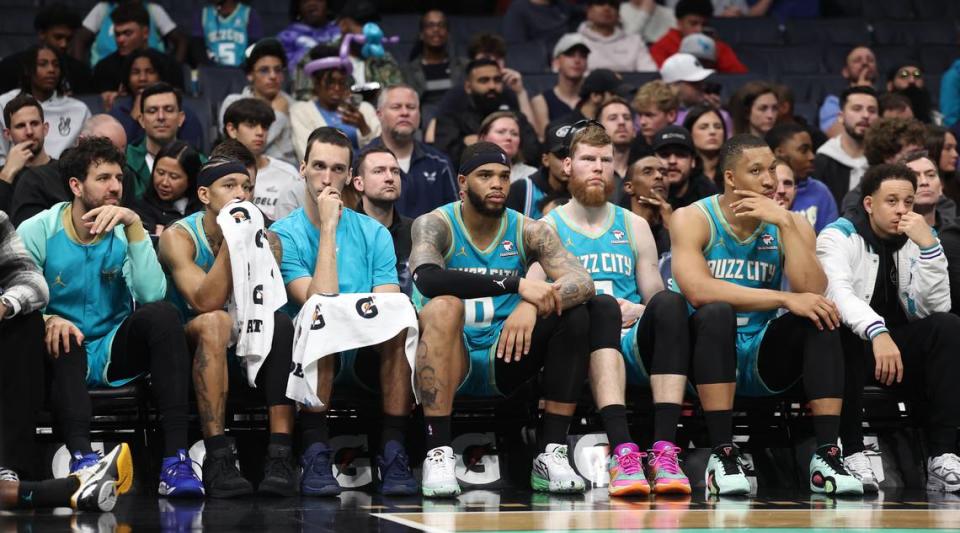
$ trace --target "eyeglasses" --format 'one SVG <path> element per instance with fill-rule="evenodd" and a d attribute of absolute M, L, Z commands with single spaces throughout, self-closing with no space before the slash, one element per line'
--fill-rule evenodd
<path fill-rule="evenodd" d="M 899 71 L 898 76 L 901 78 L 908 78 L 912 76 L 915 79 L 919 79 L 922 77 L 922 73 L 920 69 L 908 70 L 910 69 L 903 69 Z"/>

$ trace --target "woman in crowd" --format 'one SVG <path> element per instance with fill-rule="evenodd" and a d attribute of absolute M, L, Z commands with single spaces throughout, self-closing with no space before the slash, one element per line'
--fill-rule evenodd
<path fill-rule="evenodd" d="M 774 125 L 777 119 L 779 111 L 779 104 L 774 85 L 764 81 L 751 81 L 740 87 L 732 96 L 728 104 L 733 120 L 734 134 L 748 133 L 762 138 Z"/>
<path fill-rule="evenodd" d="M 478 141 L 490 142 L 499 146 L 512 160 L 510 183 L 533 174 L 537 171 L 535 167 L 525 164 L 519 149 L 520 145 L 520 127 L 519 122 L 515 114 L 509 111 L 500 111 L 489 114 L 482 122 L 478 136 Z"/>
<path fill-rule="evenodd" d="M 957 138 L 953 132 L 943 127 L 934 125 L 927 125 L 926 129 L 925 148 L 931 161 L 937 165 L 939 173 L 944 189 L 944 194 L 955 202 L 960 202 L 960 185 L 956 179 L 956 173 L 958 162 L 958 149 Z"/>
<path fill-rule="evenodd" d="M 152 186 L 147 189 L 142 199 L 138 201 L 134 208 L 142 220 L 145 229 L 152 235 L 159 235 L 167 227 L 177 220 L 202 208 L 196 193 L 196 179 L 202 165 L 199 153 L 184 141 L 176 140 L 161 149 L 157 154 L 152 173 Z"/>
<path fill-rule="evenodd" d="M 716 108 L 709 106 L 695 106 L 689 110 L 683 122 L 683 127 L 690 131 L 696 151 L 702 163 L 701 170 L 706 177 L 716 183 L 719 189 L 722 190 L 722 176 L 718 176 L 719 152 L 727 136 L 726 125 L 720 113 Z"/>

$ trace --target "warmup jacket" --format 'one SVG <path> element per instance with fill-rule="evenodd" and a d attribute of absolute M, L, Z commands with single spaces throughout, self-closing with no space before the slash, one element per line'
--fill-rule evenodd
<path fill-rule="evenodd" d="M 858 228 L 850 218 L 842 217 L 825 228 L 817 238 L 817 254 L 828 279 L 826 296 L 837 305 L 843 323 L 864 340 L 870 340 L 887 330 L 885 319 L 870 306 L 876 282 L 880 260 L 879 256 L 860 233 Z M 936 312 L 947 312 L 952 307 L 946 257 L 939 241 L 930 248 L 922 249 L 910 239 L 904 244 L 894 255 L 898 273 L 897 296 L 908 320 L 918 320 Z"/>

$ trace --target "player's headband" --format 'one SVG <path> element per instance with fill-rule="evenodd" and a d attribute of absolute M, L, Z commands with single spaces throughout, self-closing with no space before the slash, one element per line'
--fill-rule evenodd
<path fill-rule="evenodd" d="M 468 158 L 460 162 L 459 174 L 465 176 L 479 167 L 491 163 L 501 164 L 510 167 L 510 164 L 507 156 L 500 147 L 487 142 L 483 144 L 490 144 L 490 149 L 485 149 L 474 153 Z"/>
<path fill-rule="evenodd" d="M 197 181 L 197 187 L 210 187 L 214 182 L 223 177 L 228 175 L 237 173 L 245 175 L 249 174 L 243 164 L 237 161 L 229 161 L 222 164 L 211 166 L 208 165 L 201 169 Z"/>

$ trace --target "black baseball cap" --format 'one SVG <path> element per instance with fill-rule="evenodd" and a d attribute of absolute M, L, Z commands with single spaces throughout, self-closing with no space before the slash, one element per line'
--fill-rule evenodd
<path fill-rule="evenodd" d="M 556 120 L 550 123 L 547 128 L 544 143 L 544 153 L 552 153 L 558 157 L 566 157 L 568 149 L 567 142 L 567 136 L 572 126 L 569 120 Z"/>
<path fill-rule="evenodd" d="M 674 125 L 668 125 L 655 133 L 651 144 L 654 151 L 658 152 L 663 148 L 670 146 L 679 146 L 689 150 L 692 154 L 694 151 L 694 146 L 692 137 L 688 130 L 680 126 Z"/>
<path fill-rule="evenodd" d="M 584 80 L 579 93 L 580 98 L 585 98 L 594 93 L 615 93 L 622 83 L 620 76 L 611 70 L 607 69 L 595 69 Z"/>

